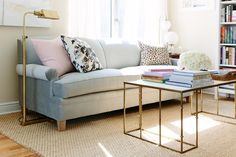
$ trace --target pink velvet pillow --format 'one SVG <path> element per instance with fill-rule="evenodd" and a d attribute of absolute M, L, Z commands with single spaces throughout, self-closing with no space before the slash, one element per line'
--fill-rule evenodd
<path fill-rule="evenodd" d="M 63 46 L 63 44 L 60 38 L 59 37 L 57 38 L 52 40 L 36 39 L 32 39 L 32 42 L 37 54 L 41 61 L 43 65 L 44 65 L 48 66 L 57 70 L 58 76 L 60 76 L 66 73 L 70 72 L 74 69 L 73 65 L 72 65 L 67 52 L 66 51 Z"/>

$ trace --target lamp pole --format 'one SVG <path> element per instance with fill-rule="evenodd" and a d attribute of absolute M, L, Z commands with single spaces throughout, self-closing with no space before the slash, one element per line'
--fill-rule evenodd
<path fill-rule="evenodd" d="M 23 18 L 23 28 L 22 45 L 22 60 L 23 64 L 22 73 L 22 94 L 21 98 L 22 102 L 21 107 L 22 116 L 21 125 L 25 126 L 30 124 L 42 122 L 46 120 L 45 118 L 42 118 L 30 120 L 28 122 L 26 115 L 26 78 L 27 71 L 26 67 L 27 63 L 27 57 L 26 42 L 27 38 L 28 38 L 26 34 L 26 16 L 30 14 L 37 16 L 40 18 L 49 19 L 59 19 L 57 12 L 53 11 L 46 10 L 42 10 L 40 11 L 28 12 L 24 13 Z"/>
<path fill-rule="evenodd" d="M 23 62 L 23 74 L 22 93 L 23 91 L 22 96 L 22 120 L 21 124 L 24 125 L 26 125 L 26 120 L 27 122 L 26 115 L 26 64 L 27 60 L 26 45 L 26 38 L 27 40 L 26 31 L 26 16 L 30 14 L 33 14 L 33 12 L 26 12 L 23 17 L 23 34 L 22 38 L 23 46 L 23 57 L 22 55 L 23 59 L 22 58 Z"/>

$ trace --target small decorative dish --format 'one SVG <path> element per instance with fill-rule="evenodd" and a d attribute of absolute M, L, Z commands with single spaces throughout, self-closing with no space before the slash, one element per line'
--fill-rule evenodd
<path fill-rule="evenodd" d="M 213 80 L 225 81 L 234 80 L 236 79 L 236 71 L 222 71 L 222 72 L 215 74 L 212 73 L 211 76 Z"/>

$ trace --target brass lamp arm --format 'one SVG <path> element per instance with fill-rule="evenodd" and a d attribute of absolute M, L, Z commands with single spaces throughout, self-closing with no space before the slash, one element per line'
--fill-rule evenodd
<path fill-rule="evenodd" d="M 23 36 L 24 38 L 22 39 L 26 38 L 26 16 L 31 14 L 34 15 L 34 12 L 26 12 L 25 14 L 24 12 L 23 21 Z"/>

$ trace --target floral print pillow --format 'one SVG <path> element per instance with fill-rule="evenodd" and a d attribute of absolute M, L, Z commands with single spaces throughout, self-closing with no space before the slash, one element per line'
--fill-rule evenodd
<path fill-rule="evenodd" d="M 71 62 L 78 72 L 84 73 L 96 70 L 98 70 L 102 69 L 102 66 L 94 51 L 86 42 L 81 40 L 77 38 L 72 38 L 61 35 L 61 39 L 68 54 L 69 54 Z"/>

